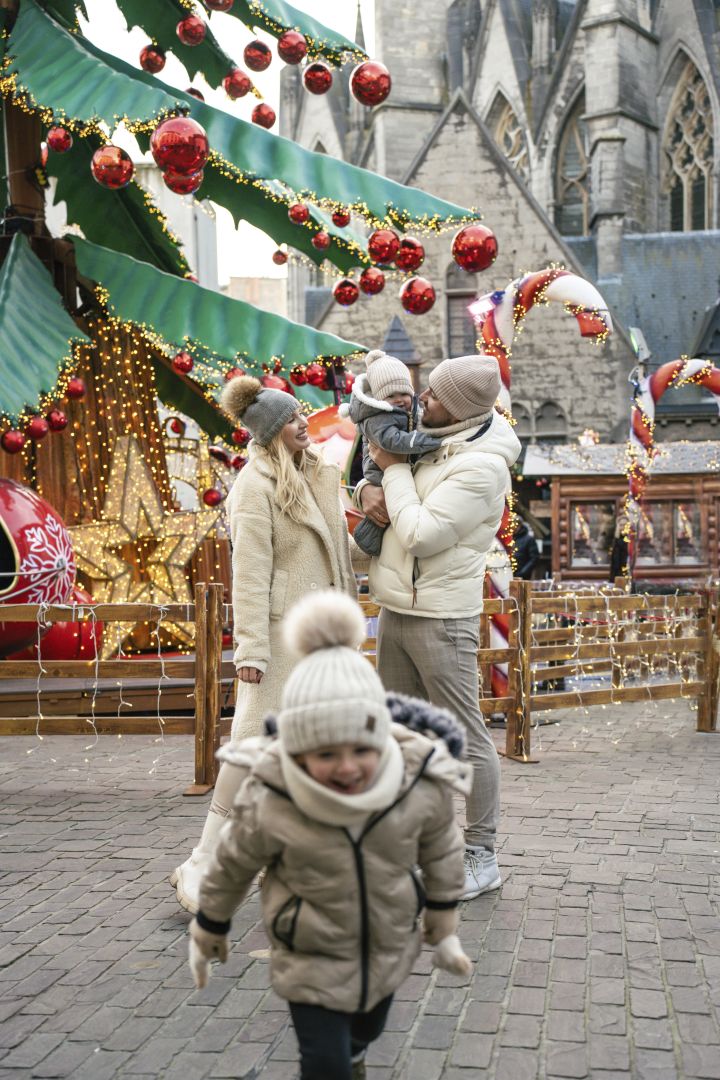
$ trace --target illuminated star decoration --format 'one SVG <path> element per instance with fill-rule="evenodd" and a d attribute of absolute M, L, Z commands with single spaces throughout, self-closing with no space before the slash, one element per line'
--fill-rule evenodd
<path fill-rule="evenodd" d="M 100 521 L 69 528 L 78 568 L 92 583 L 93 599 L 98 603 L 139 603 L 172 604 L 192 602 L 191 588 L 185 573 L 187 564 L 203 540 L 217 523 L 221 513 L 219 509 L 167 513 L 137 440 L 129 436 L 121 436 L 116 442 Z M 103 658 L 112 655 L 131 633 L 136 624 L 132 622 L 116 623 L 112 641 L 107 633 L 103 648 Z M 164 623 L 164 629 L 169 630 L 184 644 L 192 644 L 192 634 L 188 624 Z"/>

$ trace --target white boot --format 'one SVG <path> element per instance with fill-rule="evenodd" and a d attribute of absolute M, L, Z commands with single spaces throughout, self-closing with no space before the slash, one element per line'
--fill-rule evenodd
<path fill-rule="evenodd" d="M 187 860 L 172 872 L 169 883 L 176 888 L 178 902 L 182 908 L 194 915 L 198 913 L 200 879 L 215 848 L 219 831 L 226 818 L 212 811 L 207 816 L 200 841 Z"/>
<path fill-rule="evenodd" d="M 466 845 L 465 854 L 465 882 L 461 900 L 470 900 L 486 892 L 492 891 L 500 887 L 501 879 L 496 856 L 494 852 L 482 846 L 472 847 Z"/>

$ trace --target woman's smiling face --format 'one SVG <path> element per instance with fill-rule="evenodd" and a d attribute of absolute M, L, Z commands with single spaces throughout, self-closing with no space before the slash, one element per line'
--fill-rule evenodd
<path fill-rule="evenodd" d="M 292 417 L 284 426 L 281 430 L 282 441 L 290 453 L 294 454 L 309 447 L 310 443 L 307 418 L 302 414 L 299 408 Z"/>

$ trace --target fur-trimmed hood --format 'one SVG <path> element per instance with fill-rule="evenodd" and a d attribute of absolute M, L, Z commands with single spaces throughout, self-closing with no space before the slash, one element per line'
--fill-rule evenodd
<path fill-rule="evenodd" d="M 370 393 L 367 374 L 363 373 L 356 377 L 352 388 L 350 402 L 341 403 L 338 411 L 341 416 L 348 416 L 356 425 L 378 413 L 389 413 L 396 412 L 405 416 L 408 415 L 405 410 L 386 401 L 374 398 Z"/>

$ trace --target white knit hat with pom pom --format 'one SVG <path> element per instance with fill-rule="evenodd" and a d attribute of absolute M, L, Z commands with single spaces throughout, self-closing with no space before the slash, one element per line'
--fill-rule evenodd
<path fill-rule="evenodd" d="M 294 755 L 328 746 L 346 743 L 361 745 L 382 751 L 390 734 L 391 721 L 383 686 L 373 667 L 357 650 L 366 635 L 365 619 L 358 605 L 345 594 L 331 589 L 304 598 L 291 611 L 286 619 L 284 631 L 286 643 L 293 652 L 302 657 L 286 682 L 282 697 L 282 706 L 277 718 L 279 736 L 287 753 Z"/>
<path fill-rule="evenodd" d="M 367 380 L 371 394 L 376 400 L 383 400 L 395 394 L 405 394 L 414 395 L 414 390 L 409 370 L 402 361 L 378 349 L 370 351 L 365 358 L 367 373 Z"/>

